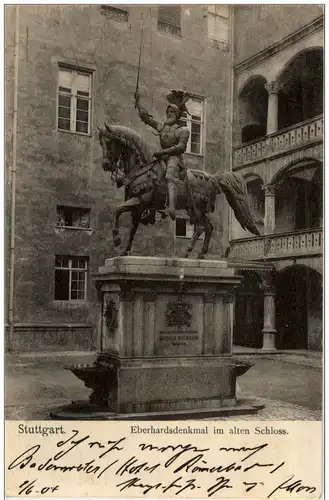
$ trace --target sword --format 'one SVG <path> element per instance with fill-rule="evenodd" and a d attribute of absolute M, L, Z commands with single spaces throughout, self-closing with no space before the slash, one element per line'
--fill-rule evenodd
<path fill-rule="evenodd" d="M 141 33 L 141 38 L 139 56 L 138 69 L 136 86 L 135 95 L 135 108 L 137 108 L 137 101 L 139 104 L 139 94 L 138 96 L 139 86 L 140 69 L 141 61 L 142 48 L 143 36 L 143 26 L 142 24 Z"/>

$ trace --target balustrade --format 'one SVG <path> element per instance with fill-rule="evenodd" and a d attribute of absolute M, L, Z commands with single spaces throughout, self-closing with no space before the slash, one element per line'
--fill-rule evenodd
<path fill-rule="evenodd" d="M 259 139 L 238 147 L 234 148 L 233 155 L 233 166 L 235 167 L 266 157 L 266 156 L 290 150 L 313 141 L 323 139 L 323 115 L 322 115 L 292 126 L 263 138 Z"/>
<path fill-rule="evenodd" d="M 241 260 L 255 260 L 267 258 L 280 258 L 288 256 L 308 255 L 317 254 L 322 254 L 323 237 L 322 233 L 322 229 L 310 229 L 286 233 L 274 234 L 262 237 L 250 238 L 235 240 L 231 241 L 231 247 L 230 258 Z"/>

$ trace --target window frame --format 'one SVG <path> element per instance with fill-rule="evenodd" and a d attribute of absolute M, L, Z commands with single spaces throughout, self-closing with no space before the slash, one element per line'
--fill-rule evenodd
<path fill-rule="evenodd" d="M 55 264 L 54 269 L 55 273 L 54 288 L 54 302 L 68 302 L 72 303 L 81 302 L 87 302 L 87 292 L 89 260 L 88 257 L 77 256 L 59 255 L 55 255 Z M 68 292 L 69 299 L 56 299 L 56 270 L 65 270 L 69 272 L 69 281 L 68 286 L 69 288 Z M 72 292 L 71 288 L 72 284 L 72 271 L 80 272 L 84 272 L 84 287 L 83 291 L 84 295 L 84 298 L 71 299 Z M 85 268 L 78 268 L 72 267 L 72 261 L 75 259 L 79 259 L 84 260 Z M 60 266 L 56 266 L 56 258 L 68 259 L 69 263 L 68 267 Z"/>
<path fill-rule="evenodd" d="M 189 101 L 193 101 L 197 101 L 201 103 L 201 117 L 200 121 L 198 120 L 193 120 L 191 115 L 187 114 L 186 113 L 186 117 L 180 119 L 180 121 L 186 125 L 189 131 L 189 138 L 185 154 L 189 154 L 194 155 L 200 157 L 204 157 L 205 145 L 205 118 L 206 100 L 203 96 L 191 95 L 189 100 L 186 104 L 188 110 Z M 192 123 L 195 123 L 201 125 L 200 134 L 200 151 L 197 153 L 191 151 L 192 137 Z"/>
<path fill-rule="evenodd" d="M 57 95 L 56 118 L 56 130 L 60 132 L 75 134 L 83 136 L 91 136 L 91 130 L 93 102 L 93 70 L 90 69 L 63 63 L 58 63 L 57 80 Z M 76 130 L 77 116 L 77 101 L 79 98 L 88 102 L 88 132 L 83 132 Z M 59 119 L 60 95 L 70 98 L 70 128 L 68 129 L 59 128 Z M 77 79 L 78 73 L 88 75 L 89 79 L 89 96 L 78 95 Z M 60 90 L 60 71 L 71 71 L 72 79 L 71 94 Z"/>
<path fill-rule="evenodd" d="M 207 29 L 208 39 L 217 42 L 221 42 L 227 44 L 229 43 L 229 24 L 230 12 L 230 8 L 229 8 L 227 17 L 225 16 L 212 11 L 210 7 L 215 7 L 215 9 L 217 5 L 208 5 L 207 8 Z M 226 37 L 225 39 L 220 37 L 215 32 L 216 37 L 212 36 L 210 36 L 209 29 L 209 20 L 211 16 L 214 20 L 214 24 L 216 29 L 216 20 L 219 19 L 225 21 L 226 29 Z"/>
<path fill-rule="evenodd" d="M 177 4 L 168 5 L 161 4 L 158 5 L 157 22 L 157 28 L 158 32 L 165 34 L 171 35 L 178 38 L 181 38 L 182 34 L 181 35 L 182 13 L 182 6 Z M 164 8 L 171 8 L 176 7 L 179 11 L 179 24 L 176 24 L 164 18 L 160 17 L 160 11 L 159 7 Z"/>
<path fill-rule="evenodd" d="M 89 208 L 81 207 L 77 207 L 62 205 L 56 205 L 56 217 L 55 228 L 58 229 L 81 230 L 88 231 L 92 230 L 91 225 L 91 209 Z M 57 224 L 57 217 L 59 213 L 61 210 L 63 211 L 67 210 L 72 212 L 71 216 L 73 212 L 80 212 L 80 218 L 82 214 L 86 215 L 87 214 L 89 218 L 89 227 L 77 226 L 61 225 Z"/>

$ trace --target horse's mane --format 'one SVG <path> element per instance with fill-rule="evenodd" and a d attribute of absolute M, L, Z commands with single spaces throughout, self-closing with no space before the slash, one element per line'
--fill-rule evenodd
<path fill-rule="evenodd" d="M 104 133 L 111 138 L 116 139 L 124 145 L 133 148 L 141 157 L 143 163 L 149 162 L 152 158 L 152 151 L 142 137 L 134 130 L 128 127 L 120 125 L 107 125 Z"/>

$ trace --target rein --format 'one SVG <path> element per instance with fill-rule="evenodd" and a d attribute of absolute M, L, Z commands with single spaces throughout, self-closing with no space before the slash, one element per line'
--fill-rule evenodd
<path fill-rule="evenodd" d="M 128 185 L 131 182 L 137 177 L 141 175 L 146 171 L 150 169 L 146 168 L 149 167 L 159 161 L 157 160 L 159 159 L 154 159 L 142 165 L 136 164 L 136 166 L 127 174 L 123 175 L 119 178 L 120 182 L 124 185 Z M 118 174 L 119 174 L 120 167 L 118 167 L 111 175 L 111 180 L 118 181 Z"/>

